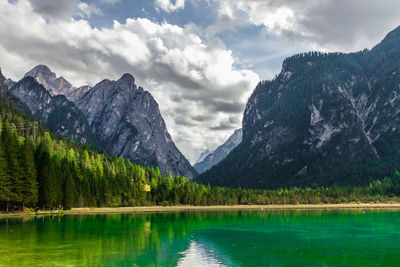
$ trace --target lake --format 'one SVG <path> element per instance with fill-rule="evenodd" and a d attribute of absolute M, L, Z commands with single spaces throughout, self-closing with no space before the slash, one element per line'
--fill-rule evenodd
<path fill-rule="evenodd" d="M 400 264 L 400 211 L 390 210 L 285 210 L 275 211 L 232 211 L 157 213 L 144 213 L 93 215 L 75 215 L 0 219 L 0 266 L 6 266 L 205 266 L 394 266 Z"/>

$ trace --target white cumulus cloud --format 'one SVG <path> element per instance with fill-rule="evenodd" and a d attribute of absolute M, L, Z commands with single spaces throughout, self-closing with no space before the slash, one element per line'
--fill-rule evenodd
<path fill-rule="evenodd" d="M 77 86 L 88 83 L 94 84 L 105 78 L 118 79 L 123 73 L 128 72 L 134 75 L 138 84 L 151 92 L 158 102 L 169 131 L 180 150 L 192 161 L 204 148 L 213 148 L 224 141 L 235 129 L 241 127 L 241 116 L 248 98 L 259 79 L 257 74 L 249 70 L 234 68 L 235 60 L 231 51 L 226 49 L 221 43 L 205 43 L 202 39 L 187 28 L 164 23 L 158 24 L 144 18 L 128 19 L 123 23 L 115 22 L 111 28 L 93 28 L 85 19 L 48 20 L 41 14 L 35 11 L 35 7 L 27 0 L 20 0 L 15 3 L 0 1 L 0 63 L 5 75 L 17 80 L 27 71 L 38 64 L 46 64 L 59 75 L 62 75 Z"/>
<path fill-rule="evenodd" d="M 169 13 L 170 12 L 176 11 L 184 8 L 185 4 L 185 0 L 175 0 L 175 3 L 172 2 L 172 0 L 155 0 L 155 3 L 156 7 L 161 9 L 164 11 Z"/>
<path fill-rule="evenodd" d="M 94 5 L 85 3 L 84 2 L 80 2 L 78 5 L 78 8 L 80 11 L 79 15 L 82 17 L 86 17 L 90 18 L 93 14 L 97 15 L 102 14 L 102 11 Z"/>
<path fill-rule="evenodd" d="M 213 0 L 219 4 L 219 24 L 225 24 L 227 28 L 249 24 L 259 26 L 263 26 L 267 33 L 299 42 L 307 42 L 316 49 L 332 51 L 332 50 L 351 51 L 371 47 L 381 40 L 385 34 L 400 24 L 400 0 L 388 0 L 384 1 L 376 0 L 367 1 L 363 0 L 248 0 Z"/>

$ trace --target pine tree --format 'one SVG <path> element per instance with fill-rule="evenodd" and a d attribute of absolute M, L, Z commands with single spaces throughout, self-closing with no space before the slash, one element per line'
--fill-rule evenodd
<path fill-rule="evenodd" d="M 88 169 L 91 169 L 90 157 L 88 152 L 89 151 L 85 150 L 83 156 L 83 166 Z"/>
<path fill-rule="evenodd" d="M 8 213 L 8 203 L 10 200 L 10 183 L 9 185 L 10 179 L 9 174 L 7 170 L 8 166 L 5 158 L 5 154 L 3 150 L 1 139 L 0 140 L 0 201 L 5 202 L 7 203 L 7 207 L 6 209 Z"/>
<path fill-rule="evenodd" d="M 102 161 L 100 154 L 97 154 L 96 161 L 97 170 L 98 170 L 100 178 L 101 177 L 103 177 L 104 173 L 104 169 Z"/>
<path fill-rule="evenodd" d="M 52 166 L 53 162 L 51 160 L 49 152 L 47 145 L 41 142 L 38 147 L 36 151 L 35 158 L 37 170 L 37 179 L 39 187 L 39 204 L 44 208 L 42 209 L 49 208 L 54 206 L 56 197 L 55 192 L 56 186 L 53 179 L 54 173 L 53 174 L 54 167 Z"/>
<path fill-rule="evenodd" d="M 34 160 L 33 151 L 33 145 L 28 141 L 26 141 L 22 149 L 21 153 L 22 159 L 22 163 L 24 168 L 23 185 L 23 205 L 28 204 L 35 205 L 38 200 L 38 190 L 37 175 L 36 168 Z"/>
<path fill-rule="evenodd" d="M 63 160 L 62 164 L 62 168 L 64 171 L 63 188 L 62 192 L 63 192 L 63 204 L 64 209 L 70 209 L 74 206 L 75 200 L 75 184 L 73 176 L 70 165 L 67 160 Z"/>
<path fill-rule="evenodd" d="M 20 153 L 18 141 L 18 137 L 15 130 L 9 128 L 6 124 L 6 128 L 3 131 L 2 136 L 3 134 L 3 139 L 5 146 L 6 158 L 8 166 L 8 170 L 10 190 L 10 201 L 17 204 L 21 203 L 24 197 L 23 193 L 24 189 L 23 177 L 24 173 L 23 171 L 23 167 L 20 162 L 19 155 Z"/>
<path fill-rule="evenodd" d="M 57 157 L 51 157 L 50 159 L 49 180 L 49 185 L 51 190 L 48 192 L 52 193 L 49 195 L 50 203 L 49 203 L 51 208 L 56 208 L 61 205 L 62 205 L 63 197 L 62 189 L 63 187 L 63 180 L 59 178 L 60 174 L 61 171 L 65 171 L 62 169 L 61 162 L 61 158 Z"/>

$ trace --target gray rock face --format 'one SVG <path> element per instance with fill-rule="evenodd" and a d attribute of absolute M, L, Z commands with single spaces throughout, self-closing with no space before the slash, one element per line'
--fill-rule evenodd
<path fill-rule="evenodd" d="M 13 86 L 10 90 L 10 92 L 28 107 L 32 116 L 38 121 L 45 125 L 49 129 L 65 138 L 71 138 L 74 140 L 83 144 L 89 143 L 100 147 L 94 135 L 93 134 L 85 116 L 74 104 L 66 99 L 65 96 L 51 96 L 49 92 L 44 87 L 31 77 L 27 76 Z"/>
<path fill-rule="evenodd" d="M 28 77 L 23 79 L 19 82 L 14 85 L 10 90 L 13 95 L 17 97 L 28 106 L 32 113 L 35 119 L 44 124 L 46 124 L 49 116 L 52 111 L 53 111 L 54 105 L 52 102 L 52 97 L 48 91 L 42 86 L 38 83 L 34 81 L 31 77 Z"/>
<path fill-rule="evenodd" d="M 101 142 L 105 145 L 106 151 L 110 154 L 128 158 L 141 165 L 159 166 L 160 170 L 163 175 L 167 175 L 169 172 L 174 175 L 181 175 L 190 178 L 195 177 L 196 173 L 187 160 L 179 151 L 176 147 L 167 131 L 165 123 L 160 113 L 158 105 L 150 93 L 135 85 L 133 76 L 129 74 L 125 74 L 117 81 L 104 80 L 92 88 L 77 104 L 87 117 L 90 124 L 94 132 Z"/>
<path fill-rule="evenodd" d="M 201 176 L 200 180 L 218 185 L 257 187 L 270 187 L 304 185 L 342 185 L 365 184 L 374 179 L 381 179 L 386 175 L 392 175 L 394 171 L 400 167 L 398 152 L 400 144 L 400 27 L 387 36 L 383 42 L 371 50 L 348 54 L 335 53 L 329 54 L 314 52 L 293 56 L 284 61 L 281 73 L 271 81 L 260 82 L 250 98 L 243 116 L 243 141 L 228 157 L 215 167 Z"/>
<path fill-rule="evenodd" d="M 16 84 L 16 82 L 8 78 L 6 79 L 5 77 L 4 82 L 8 89 L 9 88 L 10 88 Z"/>
<path fill-rule="evenodd" d="M 5 78 L 2 73 L 0 68 L 0 97 L 7 102 L 12 104 L 13 106 L 29 116 L 32 116 L 31 112 L 27 105 L 24 103 L 19 99 L 10 93 L 9 89 L 10 81 L 12 81 L 12 80 Z"/>
<path fill-rule="evenodd" d="M 226 157 L 228 156 L 231 151 L 239 145 L 242 140 L 242 129 L 238 129 L 231 135 L 225 143 L 212 152 L 210 152 L 204 156 L 204 154 L 201 155 L 203 155 L 203 159 L 202 160 L 197 162 L 194 166 L 195 170 L 200 174 L 210 169 L 214 166 L 216 165 Z"/>
<path fill-rule="evenodd" d="M 160 113 L 158 105 L 150 93 L 135 85 L 133 76 L 125 73 L 118 81 L 104 80 L 92 88 L 90 86 L 74 87 L 62 77 L 58 77 L 47 66 L 39 65 L 27 73 L 24 77 L 33 77 L 35 81 L 43 85 L 47 90 L 43 90 L 38 93 L 34 93 L 23 86 L 15 86 L 13 93 L 28 103 L 31 109 L 39 120 L 45 122 L 50 121 L 52 126 L 63 136 L 77 137 L 80 142 L 87 142 L 101 149 L 112 155 L 128 158 L 137 164 L 158 167 L 163 175 L 171 174 L 184 176 L 188 178 L 194 178 L 197 174 L 188 161 L 176 147 L 167 131 L 165 123 Z M 85 140 L 74 135 L 74 131 L 78 133 L 86 132 L 86 128 L 82 128 L 78 125 L 72 126 L 71 131 L 65 131 L 65 127 L 56 123 L 65 120 L 58 111 L 58 116 L 49 116 L 55 107 L 60 108 L 66 106 L 79 111 L 87 124 L 94 138 Z"/>

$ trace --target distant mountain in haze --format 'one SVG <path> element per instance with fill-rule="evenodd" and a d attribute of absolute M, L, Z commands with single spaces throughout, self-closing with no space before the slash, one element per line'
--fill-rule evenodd
<path fill-rule="evenodd" d="M 210 169 L 214 166 L 216 165 L 228 155 L 233 149 L 239 145 L 242 140 L 242 129 L 238 129 L 231 135 L 225 143 L 212 152 L 207 153 L 209 154 L 203 152 L 198 161 L 194 166 L 194 167 L 199 174 L 200 174 Z M 203 160 L 200 160 L 202 157 L 203 156 Z"/>
<path fill-rule="evenodd" d="M 62 77 L 58 77 L 46 65 L 38 65 L 26 74 L 22 80 L 16 83 L 10 82 L 10 92 L 29 108 L 32 115 L 50 129 L 66 138 L 71 138 L 83 144 L 88 143 L 99 149 L 104 149 L 108 154 L 128 158 L 137 164 L 158 167 L 163 175 L 173 174 L 194 178 L 197 174 L 188 161 L 176 147 L 168 132 L 164 121 L 160 113 L 158 105 L 150 93 L 135 85 L 133 76 L 125 73 L 118 81 L 104 80 L 93 87 L 87 86 L 75 87 Z"/>
<path fill-rule="evenodd" d="M 202 152 L 196 161 L 195 164 L 202 162 L 205 158 L 206 157 L 211 153 L 213 152 L 208 149 L 206 149 L 206 150 Z"/>
<path fill-rule="evenodd" d="M 281 72 L 275 79 L 259 83 L 249 100 L 243 116 L 243 142 L 216 166 L 199 177 L 200 181 L 214 185 L 254 187 L 253 188 L 324 185 L 322 186 L 368 184 L 371 180 L 390 175 L 400 167 L 400 27 L 388 34 L 381 43 L 372 49 L 350 54 L 313 52 L 292 56 L 284 61 Z"/>

